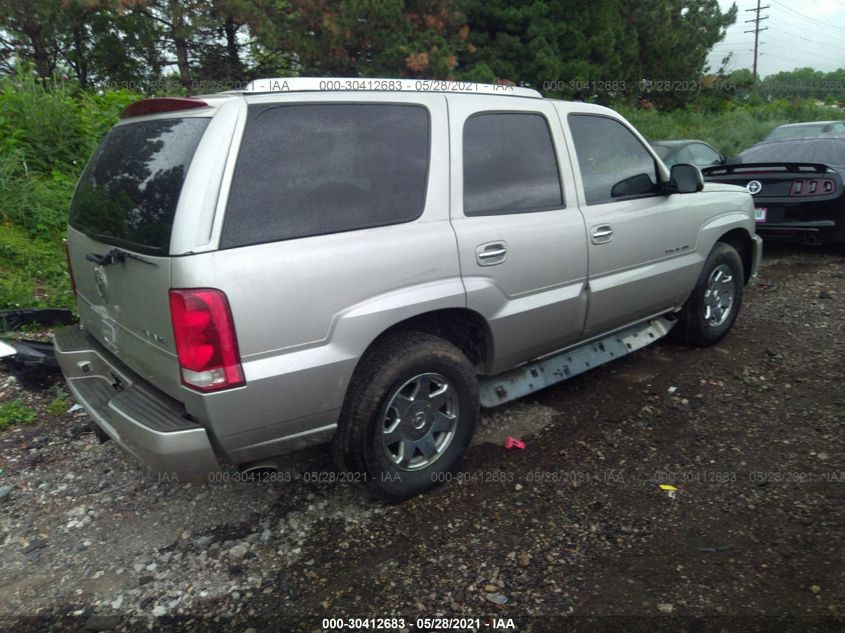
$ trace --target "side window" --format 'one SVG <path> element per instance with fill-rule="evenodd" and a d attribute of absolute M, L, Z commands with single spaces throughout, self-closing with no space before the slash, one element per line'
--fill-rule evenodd
<path fill-rule="evenodd" d="M 845 133 L 845 123 L 835 123 L 833 127 L 833 131 L 837 133 Z"/>
<path fill-rule="evenodd" d="M 484 113 L 470 117 L 464 125 L 463 138 L 464 212 L 468 216 L 509 214 L 554 209 L 564 206 L 559 174 L 549 126 L 544 116 L 530 113 Z"/>
<path fill-rule="evenodd" d="M 249 105 L 247 122 L 233 179 L 220 246 L 226 248 L 407 222 L 418 218 L 424 209 L 430 148 L 428 111 L 421 106 L 369 104 L 323 104 L 289 105 Z"/>
<path fill-rule="evenodd" d="M 691 144 L 691 149 L 695 165 L 700 166 L 708 166 L 718 164 L 721 160 L 719 155 L 713 150 L 707 146 L 700 143 Z"/>
<path fill-rule="evenodd" d="M 621 198 L 650 195 L 659 192 L 656 164 L 652 156 L 637 138 L 619 121 L 605 116 L 595 115 L 570 114 L 568 120 L 578 158 L 586 199 L 588 205 L 611 202 Z"/>

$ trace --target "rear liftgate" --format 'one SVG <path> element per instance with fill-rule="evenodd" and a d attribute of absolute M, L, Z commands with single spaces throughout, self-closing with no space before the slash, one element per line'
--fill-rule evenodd
<path fill-rule="evenodd" d="M 490 408 L 519 398 L 592 369 L 645 347 L 666 336 L 677 321 L 670 317 L 660 317 L 627 328 L 605 337 L 517 368 L 495 376 L 483 379 L 480 386 L 481 407 Z"/>

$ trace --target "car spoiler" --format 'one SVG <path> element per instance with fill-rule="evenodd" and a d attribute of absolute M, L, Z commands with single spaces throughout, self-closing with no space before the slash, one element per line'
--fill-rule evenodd
<path fill-rule="evenodd" d="M 740 163 L 714 166 L 703 168 L 702 173 L 705 177 L 712 176 L 739 174 L 751 172 L 755 173 L 760 172 L 813 173 L 826 173 L 836 171 L 831 166 L 820 163 L 788 162 L 776 163 L 771 162 L 767 163 Z"/>

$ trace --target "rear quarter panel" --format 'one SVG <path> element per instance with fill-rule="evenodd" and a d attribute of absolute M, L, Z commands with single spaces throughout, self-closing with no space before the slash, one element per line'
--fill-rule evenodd
<path fill-rule="evenodd" d="M 428 176 L 428 193 L 422 217 L 408 223 L 201 253 L 173 259 L 173 287 L 213 287 L 225 291 L 231 307 L 246 379 L 245 387 L 204 396 L 183 388 L 187 410 L 209 424 L 222 448 L 236 461 L 249 461 L 280 453 L 280 447 L 289 448 L 291 436 L 329 433 L 336 423 L 349 380 L 361 355 L 377 336 L 397 322 L 425 311 L 466 306 L 455 240 L 449 221 L 448 163 L 435 157 L 448 155 L 446 108 L 443 95 L 416 95 L 413 101 L 428 108 L 431 124 L 431 158 Z M 356 99 L 354 94 L 319 95 L 314 101 L 410 103 L 408 97 L 369 93 Z"/>

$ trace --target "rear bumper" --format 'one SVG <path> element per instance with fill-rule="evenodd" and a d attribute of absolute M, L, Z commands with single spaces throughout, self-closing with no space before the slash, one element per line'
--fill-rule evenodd
<path fill-rule="evenodd" d="M 800 237 L 808 235 L 816 235 L 824 241 L 829 241 L 834 239 L 845 231 L 842 227 L 838 227 L 836 222 L 832 220 L 818 220 L 816 221 L 807 221 L 759 223 L 756 227 L 757 232 L 768 237 Z"/>
<path fill-rule="evenodd" d="M 817 232 L 827 230 L 832 230 L 836 228 L 836 222 L 832 220 L 820 220 L 816 221 L 802 221 L 788 222 L 766 223 L 760 223 L 756 225 L 757 232 L 766 232 L 772 230 L 784 230 Z"/>
<path fill-rule="evenodd" d="M 220 467 L 206 429 L 187 418 L 181 404 L 156 389 L 144 381 L 78 327 L 70 326 L 57 331 L 54 337 L 56 357 L 72 394 L 105 433 L 119 446 L 136 460 L 154 472 L 171 480 L 207 482 Z"/>

